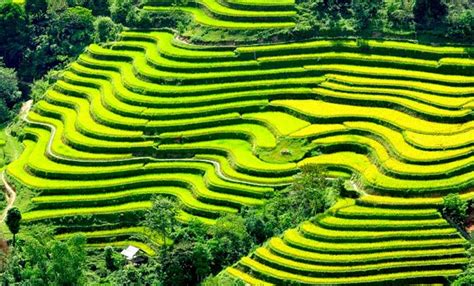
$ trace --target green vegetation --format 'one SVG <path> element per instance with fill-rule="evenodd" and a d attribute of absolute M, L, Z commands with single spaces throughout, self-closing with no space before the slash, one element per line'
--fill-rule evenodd
<path fill-rule="evenodd" d="M 16 134 L 19 127 L 17 126 L 10 126 L 0 125 L 0 170 L 4 168 L 8 164 L 17 158 L 18 158 L 22 151 L 22 147 L 18 139 L 10 134 L 14 133 Z"/>
<path fill-rule="evenodd" d="M 13 108 L 18 101 L 21 96 L 21 93 L 19 89 L 18 82 L 16 75 L 16 72 L 12 69 L 5 68 L 2 61 L 0 61 L 0 124 L 1 124 L 12 118 Z"/>
<path fill-rule="evenodd" d="M 442 210 L 444 215 L 448 217 L 452 220 L 457 224 L 462 227 L 464 226 L 468 215 L 467 211 L 468 209 L 468 203 L 460 198 L 459 194 L 449 194 L 443 198 L 443 208 Z"/>
<path fill-rule="evenodd" d="M 190 1 L 74 0 L 27 0 L 24 4 L 0 3 L 0 56 L 5 65 L 0 66 L 0 121 L 4 123 L 0 137 L 0 164 L 9 194 L 13 187 L 18 197 L 8 215 L 0 245 L 3 284 L 106 285 L 215 285 L 371 284 L 444 283 L 449 280 L 469 281 L 469 252 L 464 230 L 468 225 L 469 202 L 474 196 L 474 112 L 474 62 L 472 58 L 472 8 L 467 1 L 336 1 L 302 0 L 293 1 L 201 0 Z M 141 249 L 137 259 L 141 266 L 128 263 L 115 252 L 130 245 Z M 19 112 L 22 100 L 33 99 L 34 106 L 24 105 Z M 44 228 L 45 237 L 36 235 Z"/>
<path fill-rule="evenodd" d="M 13 235 L 13 246 L 15 246 L 15 242 L 16 234 L 19 232 L 20 228 L 20 222 L 22 218 L 21 214 L 19 210 L 19 209 L 14 207 L 14 208 L 9 209 L 6 216 L 5 222 L 9 230 Z"/>
<path fill-rule="evenodd" d="M 347 199 L 335 205 L 327 214 L 317 216 L 312 221 L 301 224 L 298 228 L 289 230 L 278 238 L 273 238 L 264 246 L 258 249 L 249 257 L 244 258 L 237 264 L 226 270 L 229 274 L 237 276 L 250 283 L 254 279 L 273 282 L 282 281 L 293 281 L 313 284 L 336 283 L 358 283 L 390 281 L 394 279 L 415 279 L 419 277 L 439 277 L 440 273 L 423 269 L 427 265 L 431 267 L 446 267 L 445 274 L 458 274 L 461 270 L 448 269 L 457 264 L 463 264 L 467 262 L 465 255 L 465 242 L 445 220 L 439 219 L 440 215 L 435 209 L 408 210 L 404 209 L 382 209 L 361 207 Z M 416 225 L 418 219 L 425 232 L 412 230 L 406 231 L 407 227 Z M 442 243 L 438 239 L 444 240 L 446 249 L 435 249 Z M 250 277 L 239 273 L 249 273 L 249 269 L 255 274 Z M 410 262 L 402 260 L 411 257 Z M 335 223 L 339 220 L 347 223 Z M 431 220 L 434 224 L 430 225 Z"/>
<path fill-rule="evenodd" d="M 23 283 L 45 285 L 49 284 L 60 285 L 76 285 L 84 283 L 85 279 L 85 264 L 86 260 L 85 237 L 81 236 L 75 236 L 64 242 L 53 240 L 51 236 L 41 227 L 41 234 L 35 230 L 30 231 L 32 234 L 20 241 L 14 252 L 7 258 L 8 263 L 2 274 L 1 281 L 5 284 L 10 284 Z"/>

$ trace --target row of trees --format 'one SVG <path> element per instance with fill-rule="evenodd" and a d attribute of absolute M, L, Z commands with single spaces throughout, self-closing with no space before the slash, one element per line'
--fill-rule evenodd
<path fill-rule="evenodd" d="M 416 31 L 420 33 L 436 34 L 442 36 L 447 36 L 458 41 L 472 42 L 474 35 L 474 4 L 469 0 L 395 0 L 391 1 L 377 0 L 297 0 L 298 20 L 295 32 L 308 35 L 329 34 L 338 35 L 342 33 L 359 34 L 374 32 L 387 32 L 401 35 Z"/>

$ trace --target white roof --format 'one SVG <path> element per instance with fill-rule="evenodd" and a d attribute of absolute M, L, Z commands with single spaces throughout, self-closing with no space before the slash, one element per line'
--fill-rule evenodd
<path fill-rule="evenodd" d="M 129 260 L 133 259 L 136 254 L 139 250 L 139 248 L 135 247 L 130 245 L 120 253 L 123 255 Z"/>

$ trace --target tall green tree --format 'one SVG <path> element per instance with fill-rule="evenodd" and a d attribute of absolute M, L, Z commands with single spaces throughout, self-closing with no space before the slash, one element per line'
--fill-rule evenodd
<path fill-rule="evenodd" d="M 19 83 L 17 78 L 17 74 L 15 70 L 10 68 L 6 68 L 0 60 L 0 99 L 3 99 L 7 105 L 7 106 L 11 107 L 19 101 L 21 97 L 21 93 L 19 89 Z"/>
<path fill-rule="evenodd" d="M 86 237 L 82 235 L 75 235 L 65 242 L 54 240 L 50 243 L 50 260 L 48 268 L 49 281 L 55 285 L 81 285 L 85 283 L 84 270 L 85 270 L 86 254 L 85 246 L 86 242 Z"/>
<path fill-rule="evenodd" d="M 378 25 L 377 20 L 381 18 L 378 15 L 383 6 L 383 0 L 353 0 L 352 2 L 351 9 L 354 15 L 358 31 L 362 31 L 372 26 Z"/>
<path fill-rule="evenodd" d="M 414 20 L 413 9 L 414 0 L 401 0 L 399 1 L 386 1 L 383 13 L 385 22 L 384 23 L 385 27 L 391 30 L 399 31 L 403 30 L 408 31 L 413 31 L 415 26 Z"/>
<path fill-rule="evenodd" d="M 442 0 L 416 0 L 415 4 L 413 8 L 414 20 L 419 30 L 433 30 L 438 27 L 445 22 L 448 11 L 446 3 Z"/>
<path fill-rule="evenodd" d="M 447 32 L 450 37 L 456 39 L 463 39 L 468 42 L 474 42 L 474 4 L 468 0 L 463 2 L 462 0 L 457 2 L 451 3 L 449 6 L 449 11 L 447 19 L 448 30 Z"/>
<path fill-rule="evenodd" d="M 25 10 L 28 16 L 31 17 L 38 16 L 46 14 L 46 13 L 48 9 L 48 4 L 47 0 L 26 0 L 25 5 Z"/>
<path fill-rule="evenodd" d="M 162 280 L 164 285 L 182 286 L 187 285 L 195 285 L 209 274 L 209 267 L 211 260 L 209 249 L 204 243 L 187 241 L 181 241 L 172 246 L 169 252 L 163 252 L 161 259 L 163 276 L 162 274 Z"/>
<path fill-rule="evenodd" d="M 110 7 L 111 18 L 117 23 L 125 25 L 127 25 L 127 18 L 129 14 L 133 9 L 136 5 L 136 2 L 132 0 L 111 0 Z"/>
<path fill-rule="evenodd" d="M 450 218 L 456 223 L 462 227 L 468 215 L 467 210 L 468 212 L 468 203 L 464 200 L 456 193 L 453 193 L 443 197 L 443 206 L 442 210 L 444 214 Z"/>
<path fill-rule="evenodd" d="M 92 42 L 94 35 L 94 21 L 95 19 L 90 10 L 82 7 L 73 7 L 67 9 L 65 12 L 60 14 L 59 17 L 55 18 L 50 28 L 50 34 L 53 44 L 57 45 L 57 51 L 60 56 L 74 56 L 80 54 L 88 44 Z"/>
<path fill-rule="evenodd" d="M 177 225 L 177 221 L 176 217 L 178 213 L 178 208 L 176 202 L 168 198 L 164 197 L 156 197 L 153 202 L 153 206 L 145 215 L 145 220 L 143 224 L 149 228 L 160 233 L 164 239 L 170 237 L 171 233 L 176 226 Z"/>
<path fill-rule="evenodd" d="M 20 228 L 20 224 L 22 217 L 21 213 L 19 209 L 15 207 L 9 209 L 7 213 L 6 219 L 5 221 L 10 231 L 13 235 L 13 244 L 15 247 L 16 241 L 16 234 L 19 232 Z"/>
<path fill-rule="evenodd" d="M 7 121 L 10 117 L 12 113 L 10 111 L 13 106 L 19 101 L 21 97 L 21 93 L 19 89 L 19 84 L 15 70 L 13 69 L 6 68 L 0 60 L 0 123 Z"/>
<path fill-rule="evenodd" d="M 23 53 L 27 43 L 27 19 L 24 11 L 21 6 L 17 4 L 8 3 L 6 4 L 0 4 L 0 56 L 5 62 L 8 67 L 18 67 L 20 63 Z"/>
<path fill-rule="evenodd" d="M 245 221 L 242 217 L 235 215 L 228 215 L 217 220 L 215 225 L 211 226 L 210 233 L 212 237 L 208 242 L 213 259 L 211 267 L 213 273 L 215 273 L 224 267 L 232 264 L 249 251 L 252 245 L 252 240 L 246 229 Z"/>
<path fill-rule="evenodd" d="M 79 6 L 84 7 L 91 10 L 94 16 L 107 16 L 110 14 L 109 9 L 109 0 L 66 0 L 67 3 L 69 7 Z"/>
<path fill-rule="evenodd" d="M 114 23 L 112 19 L 109 17 L 100 16 L 94 21 L 95 33 L 95 37 L 94 41 L 97 42 L 102 43 L 112 41 L 118 40 L 119 34 L 123 29 L 122 25 Z"/>
<path fill-rule="evenodd" d="M 50 19 L 47 21 L 46 26 L 36 31 L 25 54 L 25 59 L 22 64 L 21 69 L 21 75 L 23 80 L 31 82 L 41 77 L 54 67 L 64 65 L 77 57 L 94 39 L 94 17 L 89 9 L 81 7 L 72 7 L 59 14 L 54 14 L 49 15 Z"/>

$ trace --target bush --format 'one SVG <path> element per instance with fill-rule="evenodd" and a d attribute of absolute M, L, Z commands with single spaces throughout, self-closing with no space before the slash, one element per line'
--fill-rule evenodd
<path fill-rule="evenodd" d="M 468 203 L 464 200 L 462 200 L 458 193 L 453 193 L 448 195 L 443 198 L 443 209 L 442 207 L 443 214 L 451 219 L 460 226 L 464 226 L 466 220 L 468 215 L 467 213 L 468 207 Z"/>
<path fill-rule="evenodd" d="M 4 67 L 2 62 L 0 62 L 0 123 L 4 122 L 9 119 L 10 119 L 11 115 L 9 111 L 21 98 L 21 93 L 19 89 L 17 76 L 15 70 Z"/>
<path fill-rule="evenodd" d="M 339 180 L 333 181 L 328 181 L 325 177 L 325 170 L 308 165 L 302 168 L 302 172 L 297 176 L 293 184 L 286 189 L 279 192 L 261 208 L 257 209 L 254 208 L 244 209 L 242 214 L 245 219 L 246 228 L 256 244 L 260 244 L 269 238 L 280 234 L 287 229 L 294 227 L 301 222 L 309 219 L 331 207 L 336 201 L 339 196 L 343 186 Z"/>
<path fill-rule="evenodd" d="M 31 90 L 30 95 L 30 97 L 35 103 L 40 101 L 44 96 L 46 92 L 59 78 L 62 73 L 61 71 L 54 69 L 48 72 L 44 77 L 38 80 L 35 80 L 30 86 Z"/>
<path fill-rule="evenodd" d="M 95 35 L 94 42 L 98 43 L 102 42 L 108 42 L 117 40 L 119 37 L 119 35 L 123 28 L 123 26 L 119 24 L 114 23 L 112 19 L 109 17 L 99 16 L 94 22 Z"/>
<path fill-rule="evenodd" d="M 452 38 L 464 39 L 469 42 L 474 41 L 474 8 L 464 10 L 456 10 L 451 12 L 448 16 L 448 35 Z"/>

